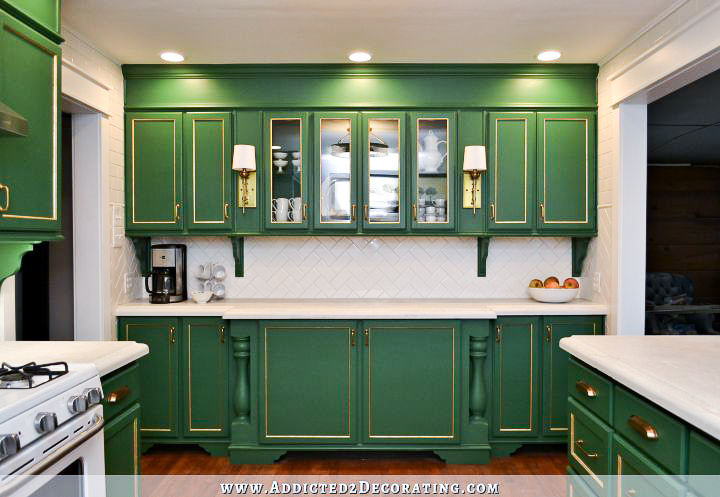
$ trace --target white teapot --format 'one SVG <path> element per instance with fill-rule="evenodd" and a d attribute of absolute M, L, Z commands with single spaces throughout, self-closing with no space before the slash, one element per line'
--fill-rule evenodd
<path fill-rule="evenodd" d="M 418 154 L 419 171 L 427 173 L 437 173 L 441 167 L 448 154 L 446 150 L 445 155 L 440 152 L 439 148 L 441 144 L 445 144 L 447 150 L 447 141 L 439 139 L 431 129 L 423 139 L 423 145 L 418 144 L 419 149 Z"/>

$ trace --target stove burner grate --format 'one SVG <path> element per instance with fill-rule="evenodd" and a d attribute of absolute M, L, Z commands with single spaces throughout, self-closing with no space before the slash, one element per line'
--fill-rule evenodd
<path fill-rule="evenodd" d="M 31 362 L 21 366 L 12 366 L 4 362 L 0 367 L 0 389 L 25 389 L 34 388 L 58 377 L 68 373 L 68 364 L 65 362 L 55 362 L 43 364 L 38 364 Z M 37 380 L 43 379 L 43 381 L 34 381 Z"/>

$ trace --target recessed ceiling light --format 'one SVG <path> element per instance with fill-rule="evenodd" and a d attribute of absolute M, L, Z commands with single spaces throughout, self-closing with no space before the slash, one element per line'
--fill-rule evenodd
<path fill-rule="evenodd" d="M 372 57 L 370 53 L 363 51 L 357 51 L 353 52 L 348 55 L 348 59 L 353 62 L 365 62 L 370 61 Z"/>
<path fill-rule="evenodd" d="M 165 51 L 167 52 L 162 52 L 160 55 L 161 59 L 168 62 L 183 62 L 185 58 L 183 55 L 177 52 L 171 51 Z"/>
<path fill-rule="evenodd" d="M 537 60 L 544 62 L 554 61 L 559 59 L 561 56 L 561 52 L 556 50 L 549 50 L 541 52 L 537 55 Z"/>

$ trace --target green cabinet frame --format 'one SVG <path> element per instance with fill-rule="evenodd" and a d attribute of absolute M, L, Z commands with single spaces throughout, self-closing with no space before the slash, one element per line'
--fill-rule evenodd
<path fill-rule="evenodd" d="M 108 477 L 106 483 L 108 497 L 139 497 L 140 449 L 140 434 L 139 430 L 141 419 L 141 405 L 136 403 L 121 414 L 106 424 L 104 428 L 105 472 Z"/>

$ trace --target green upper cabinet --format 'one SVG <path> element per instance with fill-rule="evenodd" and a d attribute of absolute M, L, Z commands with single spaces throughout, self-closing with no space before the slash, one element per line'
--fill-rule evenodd
<path fill-rule="evenodd" d="M 60 48 L 25 25 L 0 10 L 0 100 L 25 118 L 28 123 L 27 136 L 10 136 L 0 133 L 0 231 L 59 231 L 61 218 L 59 196 L 61 179 L 59 158 L 60 80 Z"/>
<path fill-rule="evenodd" d="M 313 228 L 319 231 L 357 231 L 357 218 L 359 162 L 359 134 L 357 113 L 333 113 L 315 113 L 313 123 L 313 135 L 314 165 L 312 177 L 314 182 L 313 189 Z M 294 170 L 297 166 L 291 162 L 288 166 Z"/>
<path fill-rule="evenodd" d="M 455 227 L 456 202 L 455 198 L 456 178 L 455 174 L 457 146 L 456 141 L 456 112 L 440 113 L 415 112 L 411 114 L 411 131 L 410 148 L 412 152 L 412 188 L 411 215 L 413 231 L 452 231 Z"/>
<path fill-rule="evenodd" d="M 29 25 L 47 36 L 55 42 L 59 43 L 63 40 L 60 35 L 61 27 L 60 0 L 0 0 L 0 9 L 6 8 Z"/>
<path fill-rule="evenodd" d="M 489 116 L 488 165 L 487 177 L 488 187 L 488 232 L 530 232 L 535 228 L 536 196 L 535 168 L 536 118 L 535 113 L 519 112 L 490 112 Z"/>
<path fill-rule="evenodd" d="M 361 115 L 361 148 L 360 152 L 362 165 L 362 230 L 366 232 L 404 230 L 406 226 L 407 205 L 408 203 L 406 185 L 407 176 L 406 159 L 406 114 L 402 112 L 366 112 Z"/>
<path fill-rule="evenodd" d="M 487 193 L 487 173 L 481 173 L 476 180 L 474 186 L 470 174 L 463 173 L 465 147 L 486 144 L 486 112 L 481 110 L 463 110 L 458 112 L 458 160 L 457 173 L 458 208 L 457 231 L 461 233 L 483 233 L 487 231 L 486 217 L 487 205 L 486 199 Z M 473 185 L 475 190 L 475 195 L 473 199 Z"/>
<path fill-rule="evenodd" d="M 365 442 L 386 444 L 393 443 L 451 443 L 459 441 L 459 364 L 458 357 L 460 334 L 458 323 L 451 321 L 367 321 L 363 323 L 363 404 L 367 414 L 364 418 L 363 437 Z"/>
<path fill-rule="evenodd" d="M 308 205 L 312 196 L 309 189 L 312 172 L 309 137 L 310 135 L 308 114 L 303 112 L 270 112 L 264 114 L 264 127 L 263 167 L 265 175 L 265 228 L 269 230 L 308 230 L 312 213 L 308 211 Z"/>
<path fill-rule="evenodd" d="M 183 229 L 182 176 L 182 113 L 128 113 L 126 117 L 126 226 L 128 231 L 179 231 Z"/>
<path fill-rule="evenodd" d="M 591 112 L 556 112 L 552 113 L 538 113 L 537 173 L 538 183 L 538 229 L 543 233 L 562 232 L 594 232 L 596 228 L 596 211 L 595 114 Z"/>
<path fill-rule="evenodd" d="M 255 155 L 256 173 L 250 174 L 246 181 L 247 187 L 246 195 L 244 197 L 244 181 L 240 174 L 233 172 L 235 200 L 231 204 L 235 209 L 234 231 L 241 233 L 258 233 L 262 231 L 262 212 L 264 188 L 262 187 L 264 180 L 262 135 L 263 129 L 263 112 L 255 110 L 238 110 L 233 113 L 234 144 L 240 144 L 251 145 L 255 147 Z"/>
<path fill-rule="evenodd" d="M 188 230 L 197 231 L 228 231 L 232 229 L 232 173 L 231 169 L 232 157 L 232 126 L 230 113 L 186 113 L 184 117 L 183 127 L 184 145 L 185 203 L 185 224 Z"/>

